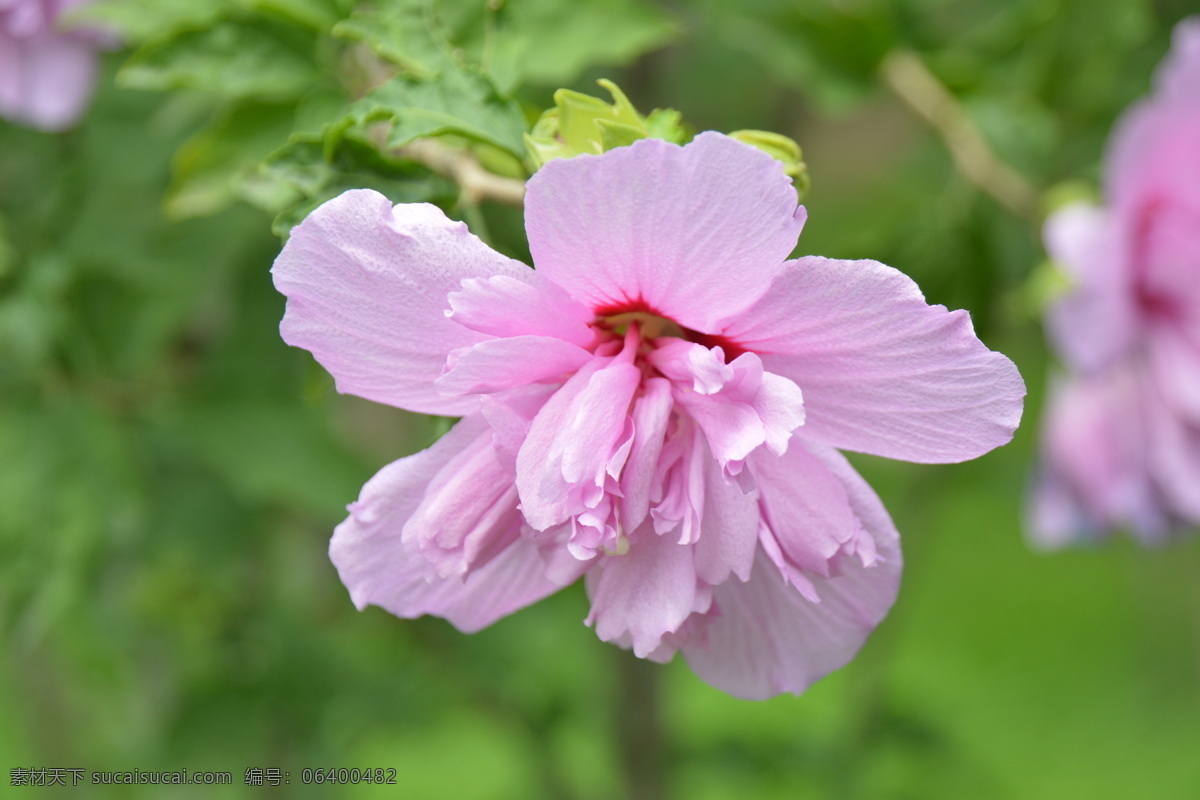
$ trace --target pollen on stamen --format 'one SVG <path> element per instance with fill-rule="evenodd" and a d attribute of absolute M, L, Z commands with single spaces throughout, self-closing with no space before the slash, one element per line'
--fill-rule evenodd
<path fill-rule="evenodd" d="M 628 311 L 609 316 L 601 317 L 596 323 L 601 327 L 606 328 L 619 335 L 624 335 L 631 324 L 636 323 L 641 336 L 646 339 L 652 339 L 667 336 L 686 338 L 684 329 L 672 320 L 663 317 L 649 312 L 641 311 Z"/>
<path fill-rule="evenodd" d="M 627 554 L 630 548 L 630 543 L 628 538 L 618 525 L 616 545 L 614 549 L 610 549 L 607 547 L 602 547 L 603 552 L 607 555 L 614 556 L 621 556 Z"/>

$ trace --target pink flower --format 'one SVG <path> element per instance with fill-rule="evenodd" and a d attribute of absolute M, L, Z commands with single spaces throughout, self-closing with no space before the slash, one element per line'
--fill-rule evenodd
<path fill-rule="evenodd" d="M 41 129 L 55 131 L 66 129 L 77 121 L 89 103 L 94 87 L 97 69 L 96 50 L 105 38 L 93 31 L 59 29 L 60 15 L 91 0 L 0 0 L 0 117 Z"/>
<path fill-rule="evenodd" d="M 335 378 L 339 390 L 414 411 L 463 417 L 434 447 L 384 467 L 367 485 L 332 539 L 331 556 L 358 607 L 376 603 L 402 618 L 434 613 L 472 632 L 585 576 L 592 607 L 587 620 L 601 638 L 663 662 L 680 649 L 703 680 L 746 699 L 801 690 L 851 659 L 896 598 L 901 564 L 897 533 L 879 500 L 835 447 L 924 462 L 952 462 L 975 457 L 1009 440 L 1020 416 L 1024 386 L 1012 362 L 980 344 L 965 313 L 927 305 L 911 279 L 879 263 L 809 257 L 787 262 L 806 216 L 778 161 L 718 133 L 703 133 L 685 147 L 649 139 L 599 155 L 550 162 L 527 184 L 526 225 L 536 271 L 494 252 L 430 204 L 396 205 L 370 191 L 350 191 L 319 208 L 297 228 L 273 267 L 275 284 L 289 298 L 281 330 L 286 342 L 310 350 Z"/>
<path fill-rule="evenodd" d="M 1200 17 L 1177 26 L 1172 51 L 1157 73 L 1155 95 L 1127 111 L 1116 127 L 1107 157 L 1107 207 L 1072 205 L 1052 215 L 1045 227 L 1046 249 L 1075 278 L 1076 288 L 1050 311 L 1047 320 L 1048 335 L 1069 373 L 1053 385 L 1043 431 L 1042 475 L 1033 497 L 1032 530 L 1038 543 L 1055 546 L 1124 526 L 1146 541 L 1160 540 L 1175 528 L 1200 522 Z"/>

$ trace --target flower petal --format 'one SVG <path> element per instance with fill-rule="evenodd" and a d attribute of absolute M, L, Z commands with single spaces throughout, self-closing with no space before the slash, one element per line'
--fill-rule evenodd
<path fill-rule="evenodd" d="M 1099 368 L 1121 356 L 1132 344 L 1134 333 L 1134 309 L 1128 287 L 1129 277 L 1120 256 L 1117 233 L 1110 215 L 1104 210 L 1081 204 L 1061 208 L 1048 219 L 1043 230 L 1047 252 L 1074 280 L 1075 288 L 1053 305 L 1047 316 L 1047 328 L 1057 351 L 1066 362 L 1075 368 L 1089 371 Z"/>
<path fill-rule="evenodd" d="M 510 474 L 515 475 L 517 455 L 526 438 L 533 419 L 557 388 L 546 384 L 534 384 L 499 394 L 482 396 L 480 411 L 493 430 L 493 442 L 497 458 L 505 467 Z"/>
<path fill-rule="evenodd" d="M 637 657 L 645 657 L 658 648 L 663 636 L 676 630 L 692 613 L 707 611 L 712 594 L 697 581 L 692 547 L 678 544 L 673 537 L 656 535 L 650 525 L 644 525 L 630 536 L 634 543 L 625 555 L 602 557 L 597 567 L 587 573 L 587 585 L 592 604 L 586 623 L 594 626 L 601 640 L 631 644 Z"/>
<path fill-rule="evenodd" d="M 830 577 L 830 561 L 860 532 L 860 525 L 850 506 L 846 491 L 841 481 L 803 447 L 792 447 L 782 458 L 766 453 L 757 453 L 751 463 L 759 487 L 765 524 L 778 545 L 786 580 L 794 568 L 817 577 Z M 808 584 L 808 578 L 797 574 L 799 584 Z"/>
<path fill-rule="evenodd" d="M 1141 371 L 1113 368 L 1085 379 L 1057 382 L 1051 386 L 1043 421 L 1041 469 L 1047 492 L 1036 494 L 1033 539 L 1043 547 L 1056 547 L 1098 530 L 1128 525 L 1144 540 L 1161 540 L 1168 523 L 1147 471 L 1148 443 L 1147 417 L 1138 395 L 1146 397 L 1146 387 L 1139 387 Z"/>
<path fill-rule="evenodd" d="M 1200 101 L 1200 18 L 1190 17 L 1179 22 L 1173 30 L 1172 41 L 1169 53 L 1156 71 L 1155 78 L 1157 92 L 1175 102 L 1189 103 L 1193 110 Z"/>
<path fill-rule="evenodd" d="M 620 481 L 622 496 L 620 502 L 622 521 L 629 529 L 637 528 L 647 518 L 654 477 L 664 445 L 664 438 L 673 405 L 670 382 L 659 376 L 643 381 L 641 395 L 635 399 L 630 417 L 634 425 L 635 435 Z"/>
<path fill-rule="evenodd" d="M 461 291 L 450 294 L 447 316 L 462 325 L 476 331 L 501 337 L 529 335 L 552 337 L 584 347 L 591 345 L 596 335 L 589 324 L 594 317 L 586 308 L 563 290 L 532 269 L 519 280 L 503 274 L 487 279 L 478 278 L 463 280 Z"/>
<path fill-rule="evenodd" d="M 659 346 L 649 354 L 647 360 L 672 381 L 674 401 L 692 418 L 703 432 L 714 455 L 721 466 L 736 474 L 742 461 L 761 445 L 766 444 L 775 452 L 783 452 L 794 429 L 804 423 L 804 405 L 801 391 L 792 381 L 765 372 L 759 356 L 751 352 L 742 353 L 727 366 L 723 349 L 671 338 L 658 340 Z"/>
<path fill-rule="evenodd" d="M 717 320 L 754 302 L 795 246 L 804 218 L 794 189 L 777 161 L 764 153 L 720 134 L 707 132 L 684 147 L 649 138 L 601 155 L 554 160 L 544 166 L 527 184 L 526 227 L 536 269 L 594 310 L 652 310 L 689 328 L 709 332 Z"/>
<path fill-rule="evenodd" d="M 716 586 L 729 579 L 731 574 L 744 581 L 749 578 L 758 539 L 760 516 L 757 491 L 746 492 L 738 483 L 727 476 L 710 457 L 705 463 L 704 480 L 703 513 L 701 517 L 700 536 L 695 545 L 696 572 L 699 578 L 709 585 Z"/>
<path fill-rule="evenodd" d="M 720 335 L 760 355 L 765 369 L 795 382 L 803 392 L 805 414 L 804 437 L 836 447 L 922 463 L 955 462 L 974 458 L 1008 441 L 1020 420 L 1025 388 L 1012 361 L 986 348 L 974 334 L 968 314 L 927 304 L 914 282 L 896 270 L 873 261 L 841 261 L 808 256 L 789 263 L 758 303 L 725 323 Z"/>
<path fill-rule="evenodd" d="M 410 552 L 402 542 L 402 529 L 423 501 L 432 478 L 489 431 L 480 418 L 466 418 L 429 449 L 386 466 L 365 485 L 358 501 L 350 506 L 351 516 L 336 528 L 330 547 L 330 556 L 358 609 L 375 604 L 404 619 L 430 614 L 444 617 L 465 633 L 481 629 L 501 618 L 562 588 L 544 577 L 545 564 L 536 544 L 519 537 L 482 566 L 462 578 L 436 579 L 432 565 L 421 556 Z"/>
<path fill-rule="evenodd" d="M 592 359 L 591 353 L 576 345 L 557 338 L 527 335 L 485 341 L 459 352 L 451 353 L 447 361 L 448 370 L 437 379 L 436 384 L 439 390 L 447 394 L 491 393 L 539 382 L 561 380 Z"/>
<path fill-rule="evenodd" d="M 1195 208 L 1200 198 L 1200 190 L 1194 178 L 1200 168 L 1200 150 L 1195 143 L 1200 131 L 1200 54 L 1200 26 L 1195 19 L 1187 19 L 1175 27 L 1171 50 L 1155 72 L 1155 93 L 1132 106 L 1118 120 L 1110 137 L 1105 160 L 1105 195 L 1115 215 L 1131 229 L 1130 233 L 1136 238 L 1139 214 L 1148 206 L 1160 203 Z"/>
<path fill-rule="evenodd" d="M 1160 397 L 1153 383 L 1141 387 L 1147 420 L 1148 444 L 1146 451 L 1150 469 L 1156 484 L 1174 516 L 1195 523 L 1200 522 L 1200 425 L 1191 424 L 1183 418 Z"/>
<path fill-rule="evenodd" d="M 550 399 L 535 417 L 517 458 L 517 484 L 523 513 L 532 528 L 543 530 L 596 505 L 601 498 L 607 482 L 609 461 L 624 438 L 630 404 L 641 379 L 641 371 L 626 359 L 595 358 L 576 373 Z"/>
<path fill-rule="evenodd" d="M 842 484 L 852 513 L 874 540 L 877 551 L 873 566 L 867 567 L 857 558 L 844 555 L 836 577 L 813 580 L 821 602 L 814 604 L 789 585 L 761 547 L 757 552 L 748 582 L 727 581 L 715 589 L 713 606 L 720 614 L 709 613 L 706 624 L 682 648 L 690 666 L 704 681 L 739 698 L 762 699 L 784 692 L 801 693 L 816 680 L 849 662 L 890 608 L 898 591 L 901 567 L 898 534 L 877 496 L 838 452 L 806 441 L 808 453 Z"/>
<path fill-rule="evenodd" d="M 0 30 L 0 116 L 28 124 L 44 130 L 57 131 L 66 129 L 77 121 L 85 109 L 93 92 L 97 70 L 96 43 L 82 36 L 45 30 L 28 37 L 14 37 Z"/>
<path fill-rule="evenodd" d="M 1194 341 L 1189 339 L 1186 332 L 1178 329 L 1173 325 L 1166 324 L 1158 328 L 1147 347 L 1148 362 L 1153 379 L 1165 399 L 1175 413 L 1192 425 L 1200 428 L 1200 336 Z M 1196 326 L 1200 326 L 1199 318 Z"/>
<path fill-rule="evenodd" d="M 423 556 L 431 563 L 438 578 L 461 577 L 480 567 L 515 541 L 520 534 L 523 520 L 517 508 L 517 495 L 511 474 L 497 456 L 491 431 L 480 428 L 474 438 L 433 475 L 426 486 L 420 503 L 403 525 L 401 540 L 409 552 Z M 469 425 L 478 429 L 477 418 L 471 417 Z"/>
<path fill-rule="evenodd" d="M 466 414 L 479 406 L 475 396 L 442 396 L 434 386 L 449 353 L 491 337 L 466 328 L 445 317 L 449 293 L 458 291 L 464 279 L 505 275 L 519 280 L 531 269 L 495 252 L 469 233 L 464 223 L 451 221 L 435 206 L 427 204 L 392 204 L 385 196 L 370 190 L 353 190 L 320 206 L 295 228 L 272 269 L 276 287 L 289 298 L 280 331 L 287 344 L 308 349 L 334 377 L 338 390 L 414 411 L 452 416 Z"/>

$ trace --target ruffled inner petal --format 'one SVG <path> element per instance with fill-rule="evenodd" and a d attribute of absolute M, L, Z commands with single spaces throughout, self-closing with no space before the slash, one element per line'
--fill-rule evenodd
<path fill-rule="evenodd" d="M 762 699 L 784 692 L 799 694 L 818 679 L 851 661 L 875 626 L 885 617 L 897 594 L 901 567 L 898 534 L 878 498 L 839 453 L 810 442 L 802 443 L 812 461 L 803 468 L 811 477 L 821 467 L 842 486 L 842 493 L 854 522 L 872 539 L 875 555 L 868 563 L 859 558 L 844 558 L 832 578 L 812 577 L 811 584 L 817 603 L 786 578 L 762 546 L 757 550 L 749 581 L 726 581 L 714 589 L 713 610 L 718 612 L 695 616 L 680 627 L 690 633 L 686 640 L 675 643 L 683 650 L 690 666 L 701 678 L 723 691 L 747 699 Z M 800 446 L 792 446 L 786 458 L 793 459 Z M 773 491 L 763 488 L 764 497 L 774 497 Z M 789 493 L 800 491 L 789 484 Z"/>
<path fill-rule="evenodd" d="M 701 519 L 699 540 L 695 543 L 697 576 L 707 584 L 715 586 L 729 579 L 731 574 L 744 581 L 749 578 L 761 522 L 759 506 L 759 490 L 755 488 L 748 492 L 737 482 L 729 478 L 710 457 L 704 466 L 704 511 Z"/>
<path fill-rule="evenodd" d="M 449 318 L 469 329 L 499 337 L 530 335 L 556 338 L 586 348 L 595 342 L 595 332 L 590 325 L 594 315 L 580 303 L 559 287 L 531 269 L 518 278 L 507 275 L 463 280 L 461 291 L 451 293 L 448 298 L 450 308 L 445 312 Z"/>
<path fill-rule="evenodd" d="M 586 623 L 594 626 L 599 637 L 606 641 L 628 641 L 637 656 L 646 657 L 658 648 L 664 635 L 676 631 L 691 614 L 707 612 L 712 598 L 711 589 L 697 579 L 693 549 L 657 535 L 646 525 L 631 534 L 633 542 L 627 554 L 604 558 L 597 569 L 588 573 L 588 591 L 593 603 Z"/>
<path fill-rule="evenodd" d="M 562 585 L 545 577 L 547 563 L 535 542 L 519 536 L 463 577 L 437 578 L 436 565 L 404 544 L 401 532 L 426 499 L 431 482 L 466 453 L 475 451 L 490 438 L 490 431 L 481 418 L 465 418 L 431 448 L 386 466 L 365 485 L 358 501 L 350 506 L 351 515 L 337 527 L 330 545 L 330 556 L 357 607 L 377 605 L 400 617 L 409 618 L 430 614 L 444 617 L 465 633 L 481 629 L 502 617 L 557 591 Z M 506 540 L 504 527 L 493 528 Z"/>
<path fill-rule="evenodd" d="M 481 566 L 515 541 L 519 535 L 523 520 L 517 508 L 517 493 L 510 474 L 496 456 L 492 436 L 484 430 L 431 477 L 420 503 L 403 526 L 401 540 L 408 549 L 425 557 L 431 564 L 437 577 L 462 576 Z"/>
<path fill-rule="evenodd" d="M 542 336 L 524 335 L 486 341 L 448 354 L 444 373 L 434 382 L 440 391 L 448 395 L 493 393 L 541 382 L 560 383 L 592 358 L 592 354 L 583 348 L 560 339 Z"/>
<path fill-rule="evenodd" d="M 699 344 L 676 339 L 656 340 L 657 346 L 646 359 L 672 382 L 674 400 L 704 432 L 713 456 L 731 475 L 740 472 L 742 462 L 756 449 L 765 444 L 779 452 L 785 451 L 791 432 L 804 423 L 804 405 L 800 389 L 790 380 L 765 373 L 759 356 L 745 352 L 727 365 L 722 347 L 707 348 Z"/>
<path fill-rule="evenodd" d="M 635 334 L 617 357 L 594 357 L 558 390 L 535 417 L 517 458 L 517 484 L 522 510 L 529 524 L 540 531 L 591 511 L 584 527 L 599 526 L 600 541 L 615 546 L 619 533 L 607 520 L 611 506 L 605 494 L 617 484 L 608 473 L 611 460 L 628 438 L 627 416 L 642 373 L 632 362 L 637 339 Z M 597 519 L 602 509 L 606 521 Z"/>
<path fill-rule="evenodd" d="M 664 446 L 665 437 L 673 405 L 669 380 L 661 378 L 650 378 L 643 383 L 641 395 L 635 400 L 631 415 L 634 431 L 633 442 L 620 479 L 621 498 L 620 507 L 624 526 L 630 529 L 640 526 L 649 513 L 650 501 L 654 478 Z"/>

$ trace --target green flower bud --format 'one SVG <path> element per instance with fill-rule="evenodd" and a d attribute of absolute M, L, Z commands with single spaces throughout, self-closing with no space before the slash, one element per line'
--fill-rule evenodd
<path fill-rule="evenodd" d="M 807 168 L 804 162 L 800 146 L 790 138 L 773 132 L 757 130 L 741 130 L 727 134 L 732 138 L 757 148 L 777 159 L 784 165 L 785 174 L 792 178 L 798 193 L 802 199 L 807 192 L 810 184 Z"/>
<path fill-rule="evenodd" d="M 598 154 L 617 147 L 626 146 L 642 138 L 660 138 L 679 143 L 688 139 L 679 112 L 670 109 L 656 110 L 646 117 L 641 116 L 622 91 L 613 82 L 601 79 L 597 82 L 613 96 L 611 103 L 575 91 L 559 89 L 554 96 L 556 106 L 544 112 L 525 139 L 528 154 L 534 168 L 539 168 L 553 158 L 568 158 L 584 153 Z"/>

